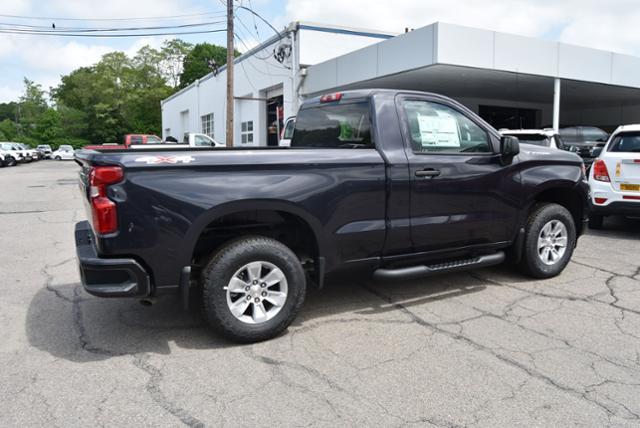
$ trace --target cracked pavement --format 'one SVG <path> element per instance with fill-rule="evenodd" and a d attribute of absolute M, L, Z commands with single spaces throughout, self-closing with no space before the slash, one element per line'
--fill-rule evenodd
<path fill-rule="evenodd" d="M 135 301 L 98 299 L 86 294 L 79 283 L 73 239 L 73 225 L 85 216 L 75 179 L 78 167 L 71 162 L 44 161 L 0 170 L 0 251 L 2 286 L 0 301 L 0 426 L 149 426 L 334 426 L 338 425 L 427 426 L 640 426 L 640 220 L 607 219 L 605 230 L 583 235 L 572 261 L 562 276 L 544 281 L 529 280 L 505 266 L 394 284 L 378 284 L 358 278 L 329 283 L 323 291 L 312 290 L 299 317 L 284 336 L 264 343 L 240 346 L 226 342 L 208 330 L 199 314 L 182 312 L 178 298 L 164 298 L 148 308 Z"/>

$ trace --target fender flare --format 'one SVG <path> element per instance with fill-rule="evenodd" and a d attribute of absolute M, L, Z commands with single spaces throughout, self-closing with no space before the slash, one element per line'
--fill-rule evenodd
<path fill-rule="evenodd" d="M 203 212 L 193 221 L 187 233 L 183 238 L 181 247 L 178 254 L 182 255 L 181 256 L 180 266 L 189 266 L 191 263 L 191 258 L 198 240 L 207 226 L 216 219 L 227 215 L 249 211 L 263 210 L 278 211 L 296 216 L 309 226 L 314 235 L 319 257 L 324 253 L 325 244 L 322 238 L 322 226 L 320 221 L 316 217 L 312 216 L 305 210 L 294 203 L 286 201 L 267 199 L 250 199 L 223 203 Z"/>

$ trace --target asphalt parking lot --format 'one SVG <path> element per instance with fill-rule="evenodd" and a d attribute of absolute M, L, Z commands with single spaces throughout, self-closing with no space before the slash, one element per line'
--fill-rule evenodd
<path fill-rule="evenodd" d="M 210 333 L 197 313 L 183 313 L 177 299 L 164 298 L 151 307 L 142 307 L 137 301 L 97 299 L 86 294 L 79 283 L 73 239 L 73 224 L 85 218 L 76 182 L 77 166 L 72 162 L 43 161 L 0 170 L 0 285 L 0 426 L 138 426 L 149 425 L 172 426 L 342 426 L 363 425 L 390 426 L 639 426 L 640 416 L 640 220 L 607 221 L 605 230 L 582 236 L 572 262 L 559 278 L 535 282 L 504 267 L 481 270 L 392 285 L 371 283 L 359 278 L 329 285 L 322 291 L 311 291 L 301 315 L 285 335 L 265 343 L 242 346 L 231 344 Z"/>

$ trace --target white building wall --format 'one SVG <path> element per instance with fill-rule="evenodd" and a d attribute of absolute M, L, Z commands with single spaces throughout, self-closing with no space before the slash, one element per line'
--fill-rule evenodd
<path fill-rule="evenodd" d="M 241 140 L 241 123 L 252 120 L 254 124 L 254 141 L 252 145 L 263 146 L 267 144 L 266 102 L 262 100 L 247 100 L 246 98 L 267 98 L 279 92 L 283 97 L 284 118 L 295 115 L 299 104 L 299 94 L 297 80 L 301 77 L 293 75 L 294 59 L 296 63 L 311 64 L 332 58 L 339 54 L 372 44 L 392 36 L 381 33 L 370 33 L 356 34 L 351 30 L 329 29 L 310 24 L 299 23 L 299 31 L 290 31 L 298 27 L 293 27 L 283 35 L 282 39 L 276 40 L 257 51 L 236 59 L 235 65 L 234 88 L 235 96 L 244 98 L 234 100 L 234 144 L 239 145 Z M 171 135 L 181 140 L 185 132 L 201 132 L 201 117 L 210 113 L 214 113 L 214 138 L 221 142 L 225 142 L 226 122 L 226 66 L 216 76 L 208 75 L 162 102 L 163 139 Z M 273 56 L 274 49 L 280 45 L 291 45 L 294 36 L 298 47 L 282 65 Z M 184 111 L 188 111 L 189 118 L 185 125 L 182 120 Z M 357 68 L 358 64 L 343 64 L 352 69 Z"/>
<path fill-rule="evenodd" d="M 216 76 L 208 75 L 162 102 L 163 138 L 169 137 L 169 133 L 180 140 L 185 132 L 201 132 L 201 117 L 212 112 L 214 116 L 214 138 L 223 143 L 226 139 L 226 66 Z M 237 58 L 235 65 L 234 91 L 236 97 L 255 98 L 264 98 L 267 94 L 267 90 L 276 87 L 282 87 L 284 113 L 285 117 L 293 114 L 293 101 L 295 93 L 292 83 L 291 58 L 280 64 L 272 55 L 274 46 L 291 43 L 290 36 L 281 39 L 250 56 Z M 264 101 L 256 100 L 236 99 L 234 105 L 234 145 L 240 145 L 240 124 L 251 119 L 254 123 L 254 141 L 252 145 L 259 146 L 266 146 L 266 105 Z M 183 127 L 182 114 L 187 110 L 189 114 L 188 124 Z"/>

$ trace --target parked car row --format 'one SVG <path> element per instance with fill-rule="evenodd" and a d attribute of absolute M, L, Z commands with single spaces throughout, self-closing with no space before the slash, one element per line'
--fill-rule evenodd
<path fill-rule="evenodd" d="M 57 150 L 53 151 L 49 145 L 38 145 L 36 149 L 32 149 L 25 144 L 13 142 L 0 142 L 0 167 L 9 166 L 15 166 L 22 163 L 28 163 L 42 159 L 69 160 L 73 159 L 74 150 L 72 146 L 68 145 L 61 145 Z"/>
<path fill-rule="evenodd" d="M 558 132 L 552 129 L 504 129 L 499 131 L 504 135 L 517 137 L 521 143 L 547 147 L 553 149 L 571 151 L 581 156 L 585 165 L 591 190 L 589 224 L 591 229 L 599 229 L 603 227 L 604 218 L 611 215 L 640 216 L 640 125 L 624 125 L 617 128 L 610 136 L 603 130 L 593 127 L 577 127 L 563 128 Z"/>

